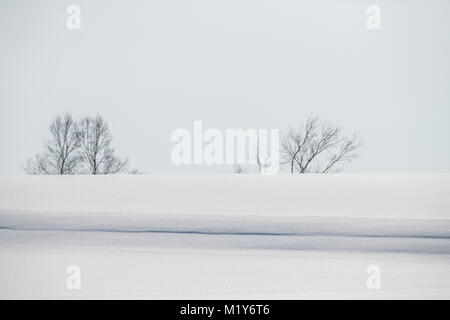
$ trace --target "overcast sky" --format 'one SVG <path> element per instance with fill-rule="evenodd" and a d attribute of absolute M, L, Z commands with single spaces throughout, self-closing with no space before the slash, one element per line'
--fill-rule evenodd
<path fill-rule="evenodd" d="M 48 124 L 56 114 L 71 111 L 75 116 L 100 114 L 106 118 L 114 135 L 113 143 L 119 155 L 129 156 L 133 166 L 145 172 L 231 172 L 229 167 L 174 166 L 171 161 L 171 132 L 178 128 L 192 129 L 193 120 L 201 120 L 206 128 L 285 128 L 302 122 L 308 114 L 314 113 L 343 126 L 346 131 L 360 130 L 365 142 L 361 155 L 345 172 L 450 172 L 450 17 L 450 1 L 446 0 L 346 0 L 342 1 L 328 0 L 155 0 L 149 1 L 73 0 L 69 1 L 17 0 L 1 0 L 0 5 L 0 174 L 22 174 L 21 165 L 32 155 L 42 149 L 42 139 L 48 135 Z M 81 7 L 81 30 L 68 30 L 66 7 L 75 3 Z M 366 9 L 373 3 L 381 8 L 381 30 L 368 30 Z"/>

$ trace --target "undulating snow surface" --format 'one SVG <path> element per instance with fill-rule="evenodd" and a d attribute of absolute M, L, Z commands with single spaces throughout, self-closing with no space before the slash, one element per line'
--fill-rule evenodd
<path fill-rule="evenodd" d="M 280 175 L 274 176 L 238 175 L 32 176 L 0 176 L 0 298 L 202 298 L 266 298 L 450 298 L 450 174 L 339 174 L 335 175 Z M 66 286 L 68 265 L 78 265 L 81 269 L 81 290 L 69 290 Z M 381 272 L 381 289 L 367 289 L 367 267 L 377 265 Z"/>

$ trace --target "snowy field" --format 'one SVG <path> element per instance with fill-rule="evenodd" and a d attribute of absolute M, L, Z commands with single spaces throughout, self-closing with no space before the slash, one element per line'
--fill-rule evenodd
<path fill-rule="evenodd" d="M 70 298 L 233 299 L 359 298 L 450 299 L 450 174 L 338 174 L 334 175 L 280 175 L 276 176 L 234 175 L 36 176 L 0 176 L 0 298 Z M 66 286 L 68 265 L 78 265 L 81 269 L 81 290 L 69 290 Z M 369 275 L 366 271 L 372 264 L 381 268 L 380 289 L 368 290 L 366 283 Z"/>

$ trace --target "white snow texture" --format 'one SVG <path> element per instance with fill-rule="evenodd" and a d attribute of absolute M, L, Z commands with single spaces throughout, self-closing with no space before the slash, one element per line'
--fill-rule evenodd
<path fill-rule="evenodd" d="M 450 299 L 450 174 L 363 174 L 287 175 L 251 175 L 125 175 L 103 176 L 0 176 L 0 298 L 77 299 L 81 298 L 194 299 L 296 299 L 300 298 L 369 299 Z M 67 268 L 72 265 L 80 266 L 80 289 L 69 288 Z M 374 265 L 380 269 L 379 288 L 369 288 L 367 268 Z"/>

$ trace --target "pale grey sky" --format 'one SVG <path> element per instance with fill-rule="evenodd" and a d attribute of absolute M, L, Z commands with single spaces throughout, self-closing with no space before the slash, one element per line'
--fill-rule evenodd
<path fill-rule="evenodd" d="M 450 2 L 446 0 L 317 0 L 311 1 L 289 0 L 129 0 L 125 1 L 97 0 L 46 1 L 40 0 L 1 0 L 0 8 L 0 174 L 22 173 L 21 165 L 30 156 L 42 149 L 42 139 L 47 136 L 48 124 L 56 114 L 71 111 L 75 116 L 101 114 L 109 121 L 118 155 L 129 155 L 132 165 L 146 172 L 231 172 L 230 168 L 176 167 L 170 162 L 171 132 L 177 128 L 192 128 L 193 120 L 202 120 L 206 128 L 282 128 L 302 122 L 308 114 L 315 113 L 341 125 L 348 131 L 359 130 L 366 141 L 359 159 L 344 172 L 450 172 L 449 127 L 450 111 Z M 367 30 L 366 25 L 366 8 L 373 3 L 381 8 L 381 30 Z M 81 30 L 66 29 L 66 8 L 73 3 L 81 7 Z"/>

